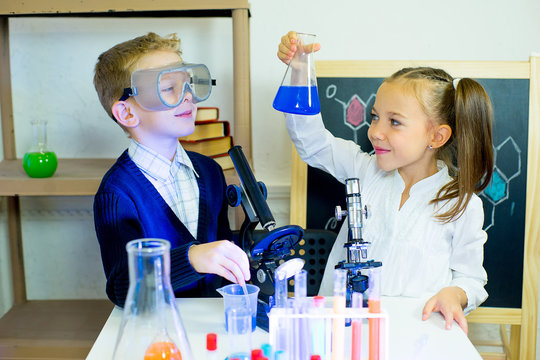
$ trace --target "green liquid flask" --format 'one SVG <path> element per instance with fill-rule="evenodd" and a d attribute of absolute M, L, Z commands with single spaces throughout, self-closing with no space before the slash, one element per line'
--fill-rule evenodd
<path fill-rule="evenodd" d="M 49 150 L 47 144 L 47 137 L 46 128 L 47 122 L 44 120 L 32 121 L 33 135 L 33 142 L 32 146 L 25 154 L 23 160 L 23 168 L 27 175 L 33 178 L 44 178 L 51 177 L 55 172 L 57 168 L 58 162 L 56 155 L 53 151 Z"/>

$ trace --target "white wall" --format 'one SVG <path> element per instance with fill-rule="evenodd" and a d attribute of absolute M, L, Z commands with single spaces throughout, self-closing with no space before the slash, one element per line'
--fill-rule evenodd
<path fill-rule="evenodd" d="M 288 219 L 288 188 L 290 184 L 290 145 L 281 115 L 270 107 L 286 68 L 276 58 L 277 45 L 281 36 L 291 29 L 317 34 L 322 47 L 315 59 L 428 59 L 451 60 L 526 60 L 532 51 L 540 51 L 540 0 L 491 1 L 457 0 L 450 2 L 419 0 L 406 2 L 397 0 L 363 1 L 251 0 L 251 64 L 254 161 L 257 178 L 269 185 L 270 205 L 282 226 Z M 220 106 L 222 119 L 232 120 L 232 32 L 230 19 L 120 19 L 15 18 L 10 21 L 11 58 L 14 114 L 16 127 L 17 154 L 20 158 L 31 144 L 30 121 L 39 117 L 49 119 L 49 145 L 61 157 L 117 157 L 128 142 L 122 132 L 102 110 L 92 85 L 92 72 L 97 56 L 116 43 L 150 31 L 162 34 L 177 32 L 182 39 L 185 60 L 206 63 L 219 83 L 204 106 Z M 28 297 L 34 299 L 86 297 L 95 298 L 104 297 L 104 281 L 97 242 L 93 229 L 90 197 L 78 198 L 26 198 L 22 200 L 23 231 Z M 11 306 L 10 280 L 4 205 L 0 207 L 0 315 Z"/>

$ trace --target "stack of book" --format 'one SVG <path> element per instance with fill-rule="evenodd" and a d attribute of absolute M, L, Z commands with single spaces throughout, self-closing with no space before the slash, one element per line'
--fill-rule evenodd
<path fill-rule="evenodd" d="M 229 149 L 233 146 L 232 136 L 230 134 L 230 125 L 228 121 L 223 120 L 219 120 L 219 108 L 215 107 L 199 107 L 197 112 L 195 124 L 195 129 L 193 133 L 179 139 L 185 150 L 197 152 L 212 158 L 221 166 L 223 170 L 234 168 L 232 161 L 228 153 Z"/>

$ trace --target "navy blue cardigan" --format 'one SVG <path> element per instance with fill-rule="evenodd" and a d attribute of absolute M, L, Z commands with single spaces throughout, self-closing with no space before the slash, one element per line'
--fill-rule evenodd
<path fill-rule="evenodd" d="M 189 263 L 187 252 L 190 245 L 232 238 L 231 232 L 227 216 L 228 205 L 225 196 L 226 183 L 221 168 L 214 160 L 194 152 L 186 152 L 199 176 L 197 179 L 200 197 L 197 239 L 195 239 L 174 213 L 156 189 L 148 180 L 129 156 L 126 150 L 117 160 L 110 170 L 105 174 L 94 200 L 94 222 L 101 250 L 101 256 L 107 281 L 106 286 L 107 295 L 112 302 L 120 306 L 124 305 L 129 285 L 129 277 L 126 245 L 130 240 L 142 238 L 159 238 L 168 240 L 171 244 L 171 283 L 176 296 L 187 297 L 216 296 L 215 289 L 222 285 L 222 278 L 215 275 L 198 274 Z"/>

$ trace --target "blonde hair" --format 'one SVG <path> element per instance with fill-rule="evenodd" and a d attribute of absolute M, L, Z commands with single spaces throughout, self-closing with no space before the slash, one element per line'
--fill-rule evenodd
<path fill-rule="evenodd" d="M 436 157 L 445 162 L 453 179 L 448 183 L 441 187 L 436 196 L 430 203 L 435 204 L 441 202 L 446 203 L 452 199 L 457 199 L 447 211 L 436 215 L 439 220 L 446 223 L 459 218 L 465 210 L 473 194 L 482 191 L 490 183 L 493 172 L 492 109 L 491 102 L 484 88 L 475 80 L 468 78 L 461 79 L 454 88 L 452 77 L 443 70 L 426 67 L 406 68 L 393 74 L 385 82 L 402 81 L 412 89 L 428 117 L 434 121 L 436 125 L 449 125 L 452 131 L 450 139 L 437 152 Z"/>
<path fill-rule="evenodd" d="M 162 50 L 174 52 L 181 56 L 180 41 L 175 33 L 162 37 L 150 31 L 148 34 L 123 42 L 114 46 L 100 55 L 95 67 L 94 84 L 96 90 L 100 101 L 103 107 L 110 117 L 116 121 L 112 113 L 112 105 L 122 96 L 124 89 L 130 87 L 131 83 L 131 75 L 134 66 L 137 62 L 141 58 L 150 52 Z"/>

